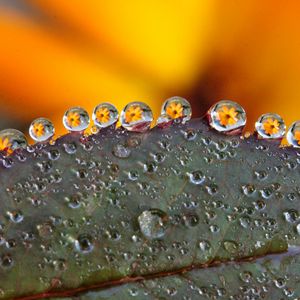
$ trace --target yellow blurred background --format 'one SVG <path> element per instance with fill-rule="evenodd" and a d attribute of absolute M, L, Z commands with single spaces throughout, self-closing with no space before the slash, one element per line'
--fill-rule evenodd
<path fill-rule="evenodd" d="M 153 0 L 149 1 L 133 0 L 0 0 L 0 129 L 11 127 L 27 132 L 31 120 L 38 117 L 47 117 L 54 122 L 57 134 L 65 133 L 61 119 L 65 110 L 72 106 L 83 106 L 90 114 L 96 104 L 106 101 L 115 105 L 121 110 L 129 101 L 138 100 L 148 103 L 157 118 L 162 103 L 168 97 L 178 95 L 187 98 L 192 104 L 194 118 L 200 116 L 215 102 L 222 99 L 229 99 L 239 102 L 246 110 L 248 117 L 248 130 L 253 130 L 255 120 L 263 113 L 276 112 L 282 116 L 288 125 L 295 120 L 300 119 L 300 2 L 296 0 L 285 1 L 273 0 Z"/>

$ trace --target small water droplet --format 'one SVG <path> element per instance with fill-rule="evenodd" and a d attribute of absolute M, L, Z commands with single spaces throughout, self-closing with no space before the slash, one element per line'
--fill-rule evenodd
<path fill-rule="evenodd" d="M 149 129 L 152 121 L 153 121 L 153 115 L 151 110 L 149 106 L 146 104 L 142 102 L 132 102 L 128 104 L 127 104 L 121 113 L 120 120 L 122 127 L 130 131 L 141 132 L 143 132 Z"/>
<path fill-rule="evenodd" d="M 93 244 L 93 240 L 91 236 L 87 234 L 81 234 L 75 241 L 75 246 L 76 250 L 84 254 L 89 253 L 93 250 L 94 246 Z"/>
<path fill-rule="evenodd" d="M 260 137 L 268 139 L 276 139 L 281 138 L 283 137 L 285 133 L 286 127 L 282 118 L 277 114 L 272 113 L 269 113 L 261 115 L 255 124 L 255 128 Z"/>
<path fill-rule="evenodd" d="M 205 180 L 205 176 L 201 171 L 197 170 L 190 173 L 187 173 L 188 176 L 191 183 L 198 185 L 202 184 Z"/>
<path fill-rule="evenodd" d="M 151 209 L 143 211 L 139 216 L 138 219 L 139 226 L 144 236 L 150 239 L 154 239 L 163 237 L 167 228 L 168 220 L 168 215 L 164 212 L 158 209 Z"/>
<path fill-rule="evenodd" d="M 24 217 L 21 211 L 17 210 L 13 211 L 8 211 L 7 214 L 10 220 L 14 223 L 21 223 L 23 221 Z"/>
<path fill-rule="evenodd" d="M 37 142 L 43 142 L 49 140 L 54 134 L 55 130 L 52 122 L 49 120 L 45 118 L 37 118 L 39 119 L 35 119 L 31 124 L 29 128 L 29 133 L 32 139 Z"/>
<path fill-rule="evenodd" d="M 98 105 L 97 105 L 94 110 L 92 116 L 92 118 L 96 126 L 103 128 L 110 126 L 116 123 L 118 119 L 119 115 L 117 110 L 116 107 L 109 103 L 102 103 Z"/>
<path fill-rule="evenodd" d="M 68 109 L 65 113 L 63 117 L 63 123 L 66 129 L 72 132 L 78 132 L 85 130 L 89 125 L 90 120 L 88 114 L 83 108 L 79 107 L 75 107 Z"/>
<path fill-rule="evenodd" d="M 210 108 L 208 112 L 208 117 L 210 126 L 220 132 L 230 132 L 235 131 L 244 127 L 246 123 L 246 114 L 244 110 L 238 103 L 228 100 L 222 100 Z"/>

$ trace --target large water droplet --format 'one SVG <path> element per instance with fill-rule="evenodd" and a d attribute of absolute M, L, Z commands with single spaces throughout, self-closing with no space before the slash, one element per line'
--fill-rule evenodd
<path fill-rule="evenodd" d="M 63 123 L 66 129 L 70 131 L 82 131 L 86 129 L 89 125 L 89 121 L 90 122 L 88 113 L 82 108 L 80 107 L 74 107 L 69 109 L 65 112 L 65 113 L 63 117 Z"/>
<path fill-rule="evenodd" d="M 246 114 L 244 110 L 238 103 L 228 100 L 222 100 L 214 105 L 209 109 L 208 114 L 209 123 L 212 127 L 218 131 L 223 132 L 232 132 L 238 130 L 242 130 L 246 123 Z"/>
<path fill-rule="evenodd" d="M 29 128 L 29 133 L 32 139 L 37 142 L 42 142 L 47 140 L 51 138 L 54 134 L 55 130 L 53 125 L 51 121 L 45 118 L 37 118 L 39 119 L 35 119 L 31 124 Z"/>
<path fill-rule="evenodd" d="M 138 219 L 139 226 L 144 236 L 150 239 L 154 239 L 163 237 L 167 228 L 168 220 L 168 215 L 164 212 L 158 209 L 151 209 L 143 211 L 139 216 Z"/>
<path fill-rule="evenodd" d="M 27 146 L 27 141 L 23 133 L 17 130 L 13 129 L 7 129 L 0 131 L 0 151 L 4 151 L 8 154 L 10 154 L 14 151 L 21 148 L 26 148 Z"/>
<path fill-rule="evenodd" d="M 143 132 L 149 129 L 152 121 L 153 121 L 153 117 L 152 112 L 149 106 L 146 104 L 142 102 L 132 102 L 128 104 L 127 104 L 121 113 L 120 120 L 122 127 L 130 131 L 141 132 Z"/>
<path fill-rule="evenodd" d="M 286 127 L 282 118 L 277 114 L 272 113 L 269 113 L 261 115 L 255 124 L 255 128 L 260 137 L 268 139 L 272 138 L 276 139 L 277 138 L 281 138 L 283 137 L 285 133 Z"/>
<path fill-rule="evenodd" d="M 116 107 L 109 103 L 102 103 L 95 107 L 95 108 L 92 115 L 92 118 L 96 126 L 103 128 L 110 126 L 116 123 L 118 119 L 119 115 L 117 110 Z"/>
<path fill-rule="evenodd" d="M 184 123 L 189 120 L 190 120 L 192 113 L 191 106 L 189 102 L 185 99 L 181 97 L 177 96 L 168 99 L 163 103 L 161 111 L 161 116 L 167 115 L 169 118 L 174 119 L 182 119 L 183 124 Z"/>
<path fill-rule="evenodd" d="M 286 137 L 289 144 L 295 147 L 300 148 L 300 121 L 296 121 L 290 126 L 287 132 L 287 133 Z"/>
<path fill-rule="evenodd" d="M 130 148 L 127 147 L 122 144 L 116 144 L 113 148 L 113 155 L 119 158 L 128 158 L 130 156 L 131 152 Z"/>

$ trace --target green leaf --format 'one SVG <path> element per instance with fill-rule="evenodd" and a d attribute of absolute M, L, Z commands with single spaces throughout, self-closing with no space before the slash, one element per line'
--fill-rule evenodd
<path fill-rule="evenodd" d="M 142 134 L 110 129 L 101 130 L 99 134 L 84 138 L 74 134 L 67 135 L 58 140 L 55 145 L 38 145 L 28 152 L 15 153 L 12 157 L 4 158 L 0 178 L 0 245 L 0 283 L 1 295 L 4 299 L 36 295 L 36 298 L 58 292 L 62 294 L 93 286 L 105 287 L 142 276 L 156 275 L 194 266 L 203 268 L 220 262 L 234 261 L 286 251 L 289 245 L 299 245 L 299 236 L 297 228 L 299 221 L 299 153 L 294 149 L 280 148 L 276 142 L 258 140 L 254 137 L 242 139 L 238 136 L 225 136 L 210 129 L 204 120 L 195 119 L 185 125 L 178 124 L 162 129 L 156 128 Z"/>
<path fill-rule="evenodd" d="M 143 299 L 147 300 L 160 299 L 249 299 L 299 299 L 300 291 L 300 271 L 299 266 L 300 262 L 299 247 L 290 249 L 288 253 L 276 255 L 271 255 L 252 261 L 245 261 L 237 263 L 228 263 L 203 269 L 195 269 L 191 271 L 184 272 L 166 277 L 160 277 L 121 285 L 98 291 L 91 291 L 71 297 L 75 300 L 94 300 Z M 70 298 L 54 298 L 60 300 L 66 300 Z"/>

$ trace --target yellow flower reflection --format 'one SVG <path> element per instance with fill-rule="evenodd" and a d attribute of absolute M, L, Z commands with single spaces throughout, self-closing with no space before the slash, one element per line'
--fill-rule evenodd
<path fill-rule="evenodd" d="M 103 107 L 99 109 L 98 109 L 96 113 L 96 117 L 98 121 L 98 122 L 103 123 L 107 123 L 110 119 L 110 112 L 108 108 L 104 107 Z"/>
<path fill-rule="evenodd" d="M 142 119 L 143 115 L 143 111 L 140 106 L 136 105 L 135 105 L 128 107 L 128 108 L 125 113 L 125 119 L 126 123 L 130 123 L 134 122 L 139 121 Z"/>
<path fill-rule="evenodd" d="M 175 119 L 183 116 L 183 107 L 181 103 L 176 102 L 172 102 L 167 106 L 166 111 L 167 115 L 173 119 Z"/>
<path fill-rule="evenodd" d="M 220 108 L 217 113 L 217 118 L 222 126 L 231 126 L 237 123 L 238 119 L 237 118 L 238 113 L 234 107 L 229 108 L 226 106 L 224 106 Z"/>
<path fill-rule="evenodd" d="M 280 124 L 277 119 L 272 118 L 268 118 L 263 122 L 262 126 L 265 133 L 269 135 L 273 135 L 278 133 L 280 129 Z"/>

